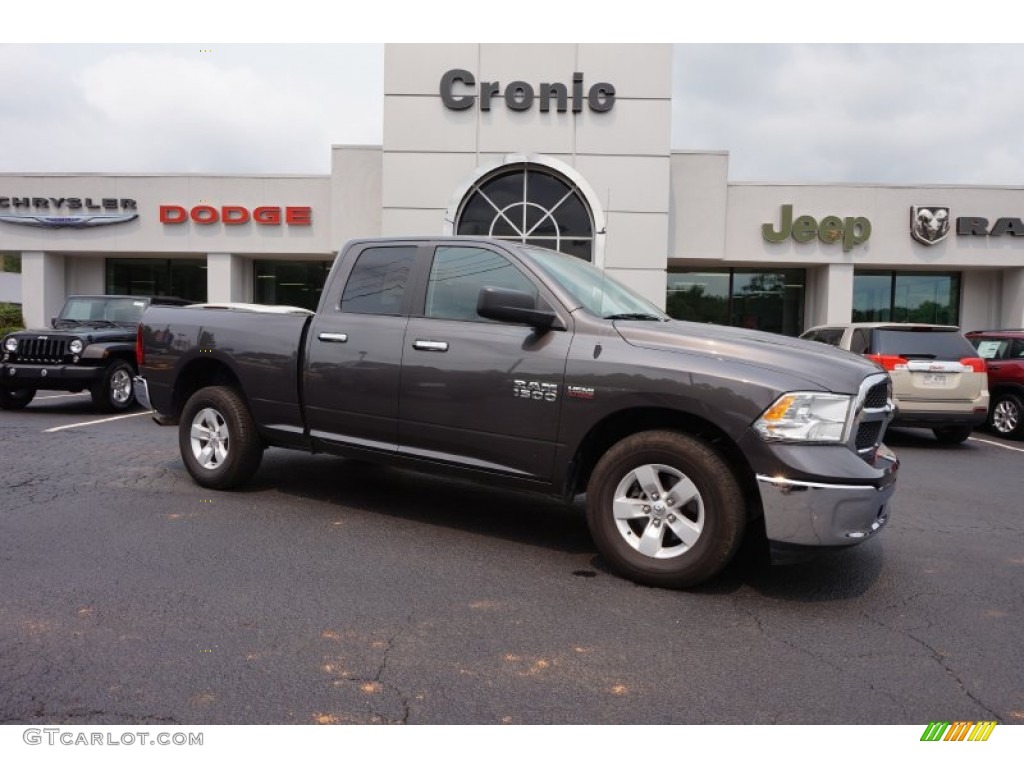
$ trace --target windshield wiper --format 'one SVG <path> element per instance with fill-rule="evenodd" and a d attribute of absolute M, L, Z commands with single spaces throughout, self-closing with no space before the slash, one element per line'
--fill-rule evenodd
<path fill-rule="evenodd" d="M 634 320 L 657 321 L 661 322 L 663 318 L 654 315 L 643 313 L 621 313 L 606 316 L 602 319 L 619 320 Z"/>

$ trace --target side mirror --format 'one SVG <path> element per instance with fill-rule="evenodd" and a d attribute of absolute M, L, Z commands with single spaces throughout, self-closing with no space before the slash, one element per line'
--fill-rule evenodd
<path fill-rule="evenodd" d="M 480 290 L 477 306 L 477 313 L 482 317 L 503 322 L 526 324 L 538 330 L 545 331 L 553 328 L 564 329 L 553 311 L 537 309 L 535 297 L 526 292 L 496 287 L 485 287 Z"/>

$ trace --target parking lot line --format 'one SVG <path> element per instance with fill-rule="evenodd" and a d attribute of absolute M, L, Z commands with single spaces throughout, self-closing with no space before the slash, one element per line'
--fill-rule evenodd
<path fill-rule="evenodd" d="M 122 419 L 143 415 L 148 415 L 150 411 L 141 411 L 136 413 L 126 414 L 95 420 L 59 426 L 44 430 L 43 433 L 51 433 L 64 430 L 112 421 Z"/>
<path fill-rule="evenodd" d="M 57 398 L 76 397 L 80 397 L 90 394 L 86 392 L 80 392 L 78 393 L 69 393 L 57 395 L 41 396 L 37 396 L 34 400 L 53 399 Z"/>
<path fill-rule="evenodd" d="M 979 442 L 1003 448 L 1009 450 L 1024 453 L 1024 448 L 1019 448 L 1005 445 L 1001 443 L 980 438 L 970 437 L 969 441 Z"/>

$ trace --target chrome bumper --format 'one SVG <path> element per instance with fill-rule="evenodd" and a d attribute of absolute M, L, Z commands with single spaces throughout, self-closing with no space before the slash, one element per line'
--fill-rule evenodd
<path fill-rule="evenodd" d="M 146 410 L 152 411 L 153 410 L 148 391 L 148 386 L 144 377 L 138 375 L 133 377 L 133 381 L 135 397 L 139 404 Z"/>
<path fill-rule="evenodd" d="M 802 546 L 836 547 L 853 545 L 865 541 L 883 528 L 889 519 L 890 511 L 889 504 L 895 489 L 895 482 L 883 487 L 845 485 L 803 482 L 757 475 L 757 480 L 763 506 L 767 539 L 771 542 Z"/>

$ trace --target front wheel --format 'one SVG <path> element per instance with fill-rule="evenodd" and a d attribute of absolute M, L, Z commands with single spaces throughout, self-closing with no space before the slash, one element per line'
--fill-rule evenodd
<path fill-rule="evenodd" d="M 615 444 L 597 463 L 587 487 L 587 522 L 599 551 L 616 571 L 637 582 L 654 586 L 680 588 L 694 586 L 713 577 L 732 559 L 740 543 L 747 518 L 743 493 L 727 463 L 710 446 L 691 436 L 671 431 L 650 431 L 632 435 Z"/>
<path fill-rule="evenodd" d="M 186 403 L 179 425 L 179 447 L 185 466 L 195 482 L 204 487 L 219 489 L 234 488 L 246 482 L 258 469 L 263 453 L 263 445 L 247 406 L 237 391 L 228 387 L 214 386 L 198 390 Z"/>
<path fill-rule="evenodd" d="M 971 427 L 958 426 L 934 427 L 933 432 L 936 438 L 940 443 L 947 444 L 958 444 L 966 441 L 972 431 Z"/>
<path fill-rule="evenodd" d="M 1024 437 L 1024 405 L 1021 398 L 1011 393 L 1005 393 L 996 396 L 990 410 L 988 423 L 991 430 L 999 436 L 1016 439 Z"/>
<path fill-rule="evenodd" d="M 135 401 L 133 383 L 134 370 L 130 364 L 123 360 L 117 360 L 106 368 L 102 377 L 90 391 L 93 405 L 96 409 L 106 412 L 124 411 L 131 407 Z"/>
<path fill-rule="evenodd" d="M 7 410 L 17 410 L 25 408 L 32 400 L 36 393 L 36 389 L 10 389 L 0 388 L 0 409 Z"/>

